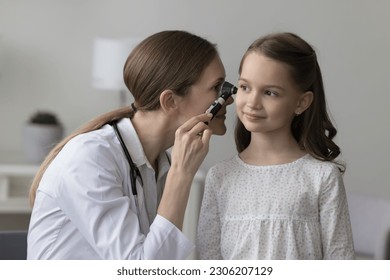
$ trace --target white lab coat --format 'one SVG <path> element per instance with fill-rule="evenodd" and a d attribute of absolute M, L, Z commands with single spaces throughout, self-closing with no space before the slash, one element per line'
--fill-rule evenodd
<path fill-rule="evenodd" d="M 165 153 L 160 154 L 157 181 L 155 174 L 143 151 L 141 143 L 130 120 L 126 118 L 121 120 L 118 124 L 119 131 L 135 164 L 139 167 L 143 181 L 143 186 L 137 181 L 138 197 L 140 212 L 138 217 L 134 197 L 131 192 L 129 165 L 113 129 L 109 124 L 101 129 L 75 137 L 68 143 L 50 165 L 44 175 L 39 186 L 30 222 L 28 238 L 28 259 L 185 259 L 195 247 L 177 227 L 163 217 L 156 214 L 169 166 L 168 158 Z"/>

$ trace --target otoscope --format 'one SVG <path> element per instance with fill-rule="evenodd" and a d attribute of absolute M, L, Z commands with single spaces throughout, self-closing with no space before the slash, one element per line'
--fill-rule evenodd
<path fill-rule="evenodd" d="M 212 119 L 216 116 L 217 112 L 221 109 L 223 105 L 230 96 L 237 93 L 237 87 L 226 81 L 222 84 L 220 91 L 220 95 L 219 98 L 215 100 L 211 106 L 206 110 L 206 113 L 210 113 L 213 115 L 211 119 Z"/>

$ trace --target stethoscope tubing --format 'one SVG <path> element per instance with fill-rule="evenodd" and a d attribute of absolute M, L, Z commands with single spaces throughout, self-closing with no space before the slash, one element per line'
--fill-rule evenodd
<path fill-rule="evenodd" d="M 129 164 L 130 170 L 130 175 L 132 194 L 134 198 L 136 206 L 137 216 L 140 220 L 140 212 L 138 198 L 138 192 L 136 186 L 136 181 L 137 177 L 139 177 L 141 181 L 141 186 L 143 186 L 143 182 L 141 174 L 138 168 L 134 163 L 120 133 L 117 125 L 117 121 L 114 121 L 109 124 L 111 124 L 123 150 L 126 158 Z"/>

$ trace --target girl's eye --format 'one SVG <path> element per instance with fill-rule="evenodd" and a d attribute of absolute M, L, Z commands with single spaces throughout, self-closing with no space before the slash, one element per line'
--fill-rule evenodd
<path fill-rule="evenodd" d="M 266 90 L 265 93 L 265 95 L 273 97 L 278 95 L 278 93 L 274 91 L 268 90 Z"/>
<path fill-rule="evenodd" d="M 240 85 L 239 84 L 239 88 L 243 90 L 245 92 L 249 92 L 249 90 L 250 90 L 248 86 L 244 84 Z"/>

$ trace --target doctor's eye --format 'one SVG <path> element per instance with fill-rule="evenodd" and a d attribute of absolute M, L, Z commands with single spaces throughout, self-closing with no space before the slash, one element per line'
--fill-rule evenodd
<path fill-rule="evenodd" d="M 222 83 L 217 83 L 219 84 L 215 85 L 213 89 L 214 89 L 217 94 L 219 94 L 221 90 L 222 84 L 224 83 L 220 82 Z"/>

